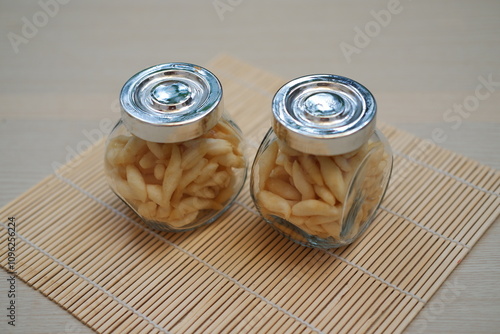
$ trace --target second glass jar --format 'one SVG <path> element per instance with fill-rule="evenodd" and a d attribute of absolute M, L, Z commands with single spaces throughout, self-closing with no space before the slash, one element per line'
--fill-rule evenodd
<path fill-rule="evenodd" d="M 365 87 L 354 81 L 344 77 L 332 75 L 313 75 L 296 79 L 286 84 L 278 91 L 273 100 L 273 125 L 260 145 L 253 164 L 251 180 L 251 194 L 258 211 L 269 224 L 283 235 L 304 246 L 324 248 L 340 247 L 352 243 L 370 224 L 387 188 L 392 167 L 392 154 L 387 140 L 375 126 L 376 105 L 373 96 Z"/>

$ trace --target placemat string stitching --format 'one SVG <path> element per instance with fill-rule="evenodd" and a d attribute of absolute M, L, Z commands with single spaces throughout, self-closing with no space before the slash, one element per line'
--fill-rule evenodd
<path fill-rule="evenodd" d="M 418 164 L 424 167 L 447 176 L 456 180 L 468 186 L 485 193 L 493 195 L 500 198 L 500 194 L 481 187 L 474 184 L 464 179 L 443 170 L 428 164 L 422 161 L 409 156 L 399 151 L 393 149 L 393 153 L 406 159 L 413 162 Z"/>
<path fill-rule="evenodd" d="M 372 273 L 366 269 L 330 251 L 326 250 L 324 252 L 340 260 L 345 262 L 350 265 L 360 270 L 368 275 L 373 278 L 380 281 L 385 284 L 394 289 L 415 299 L 424 304 L 426 304 L 426 300 L 425 300 L 410 292 L 406 291 L 391 283 Z"/>
<path fill-rule="evenodd" d="M 380 208 L 385 211 L 389 213 L 399 217 L 411 223 L 412 223 L 426 231 L 432 233 L 432 234 L 459 245 L 465 248 L 469 249 L 472 248 L 468 245 L 461 242 L 445 236 L 444 235 L 425 226 L 410 218 L 389 209 L 381 205 Z"/>

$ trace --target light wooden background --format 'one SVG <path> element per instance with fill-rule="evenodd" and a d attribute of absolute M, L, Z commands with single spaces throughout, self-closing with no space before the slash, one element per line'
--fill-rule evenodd
<path fill-rule="evenodd" d="M 121 85 L 135 72 L 155 64 L 173 61 L 183 61 L 204 65 L 220 53 L 226 53 L 288 79 L 310 73 L 334 73 L 350 77 L 366 85 L 378 99 L 380 119 L 424 138 L 434 140 L 433 132 L 447 138 L 438 144 L 500 170 L 500 2 L 492 0 L 424 1 L 397 0 L 357 1 L 262 1 L 238 0 L 182 1 L 116 1 L 77 0 L 0 1 L 0 205 L 4 205 L 52 172 L 54 165 L 65 163 L 72 152 L 83 149 L 87 141 L 97 139 L 99 124 L 103 119 L 117 119 L 116 102 Z M 494 333 L 500 329 L 500 226 L 496 222 L 408 328 L 407 333 Z M 6 324 L 7 291 L 6 272 L 0 269 L 0 333 L 87 333 L 91 331 L 65 311 L 18 280 L 16 329 Z M 483 79 L 493 81 L 489 91 L 480 87 L 481 99 L 475 97 Z M 348 57 L 342 51 L 342 44 L 358 49 Z M 376 21 L 377 13 L 386 13 L 382 24 Z M 368 38 L 359 37 L 368 29 Z M 455 111 L 464 106 L 462 115 Z"/>

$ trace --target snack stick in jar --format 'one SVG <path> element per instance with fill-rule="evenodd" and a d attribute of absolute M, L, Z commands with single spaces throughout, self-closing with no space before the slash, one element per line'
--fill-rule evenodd
<path fill-rule="evenodd" d="M 178 184 L 182 174 L 181 163 L 181 158 L 179 149 L 177 145 L 172 148 L 172 152 L 170 160 L 165 172 L 163 180 L 163 200 L 166 202 L 170 202 L 171 197 L 176 188 Z"/>
<path fill-rule="evenodd" d="M 375 208 L 377 205 L 381 197 L 381 190 L 380 193 L 374 194 L 369 194 L 365 195 L 365 200 L 363 204 L 363 207 L 370 209 Z"/>
<path fill-rule="evenodd" d="M 119 145 L 122 148 L 126 145 L 129 139 L 129 136 L 125 135 L 119 135 L 115 137 L 112 140 L 114 144 L 112 144 L 110 143 L 111 146 L 115 145 Z"/>
<path fill-rule="evenodd" d="M 269 176 L 269 177 L 282 180 L 282 181 L 289 182 L 289 178 L 290 176 L 286 171 L 283 166 L 275 165 L 275 167 L 271 172 Z"/>
<path fill-rule="evenodd" d="M 217 191 L 218 193 L 214 200 L 218 203 L 225 203 L 230 199 L 234 192 L 234 187 L 236 180 L 236 178 L 232 175 L 227 186 Z"/>
<path fill-rule="evenodd" d="M 114 178 L 120 178 L 124 180 L 126 179 L 126 169 L 125 167 L 120 165 L 117 165 L 113 167 L 110 167 L 109 172 L 113 177 Z"/>
<path fill-rule="evenodd" d="M 287 155 L 285 154 L 281 151 L 279 151 L 276 158 L 275 163 L 280 166 L 282 166 L 289 175 L 292 175 L 292 163 Z"/>
<path fill-rule="evenodd" d="M 158 206 L 157 210 L 157 214 L 156 218 L 159 219 L 167 219 L 170 215 L 171 211 L 171 207 L 169 206 L 166 207 L 162 206 Z"/>
<path fill-rule="evenodd" d="M 315 198 L 315 195 L 313 187 L 310 182 L 307 181 L 306 177 L 304 172 L 300 166 L 299 162 L 297 160 L 293 162 L 292 171 L 292 175 L 293 183 L 297 189 L 302 195 L 302 200 L 306 200 Z"/>
<path fill-rule="evenodd" d="M 286 219 L 290 218 L 291 208 L 287 201 L 281 197 L 269 191 L 262 190 L 257 194 L 260 204 L 266 209 L 270 212 L 279 214 L 281 216 Z"/>
<path fill-rule="evenodd" d="M 308 225 L 306 224 L 304 229 L 307 233 L 318 236 L 319 237 L 324 238 L 328 237 L 328 233 L 323 229 L 322 225 L 314 225 L 310 224 Z"/>
<path fill-rule="evenodd" d="M 106 163 L 107 163 L 112 166 L 117 166 L 118 164 L 118 159 L 120 152 L 122 148 L 118 147 L 108 147 L 107 151 L 106 152 Z"/>
<path fill-rule="evenodd" d="M 140 159 L 139 162 L 139 166 L 143 168 L 143 169 L 147 169 L 155 167 L 157 159 L 159 159 L 150 151 L 149 151 L 143 155 Z"/>
<path fill-rule="evenodd" d="M 120 135 L 110 141 L 107 147 L 106 155 L 106 159 L 109 164 L 113 166 L 115 166 L 119 164 L 119 158 L 120 152 L 121 152 L 128 141 L 127 137 L 123 135 Z"/>
<path fill-rule="evenodd" d="M 329 223 L 338 222 L 339 222 L 339 217 L 325 216 L 318 215 L 315 215 L 307 217 L 306 224 L 309 225 L 321 225 Z"/>
<path fill-rule="evenodd" d="M 373 156 L 372 159 L 374 161 L 370 161 L 370 162 L 367 167 L 367 175 L 368 177 L 379 176 L 383 173 L 383 171 L 386 166 L 387 162 L 380 156 Z"/>
<path fill-rule="evenodd" d="M 177 219 L 170 219 L 168 220 L 169 224 L 177 228 L 180 228 L 193 222 L 197 217 L 199 212 L 198 211 L 194 211 L 185 215 L 181 218 Z"/>
<path fill-rule="evenodd" d="M 226 135 L 223 137 L 220 138 L 226 140 L 229 142 L 230 142 L 233 148 L 233 152 L 237 155 L 243 156 L 244 148 L 244 142 L 239 139 L 235 134 L 231 134 L 233 135 Z"/>
<path fill-rule="evenodd" d="M 208 160 L 204 158 L 203 158 L 199 160 L 197 164 L 190 169 L 186 170 L 184 170 L 183 169 L 181 178 L 177 187 L 177 191 L 181 193 L 185 190 L 184 189 L 200 175 L 203 169 L 207 164 Z"/>
<path fill-rule="evenodd" d="M 327 187 L 325 186 L 315 184 L 313 187 L 315 192 L 317 196 L 323 200 L 323 201 L 332 206 L 336 204 L 336 200 L 335 197 Z"/>
<path fill-rule="evenodd" d="M 378 175 L 374 176 L 367 176 L 364 181 L 363 184 L 363 188 L 368 189 L 372 189 L 378 186 L 379 183 L 380 185 L 380 180 Z"/>
<path fill-rule="evenodd" d="M 303 153 L 296 150 L 290 147 L 286 144 L 281 141 L 277 140 L 279 146 L 279 150 L 289 157 L 296 157 L 302 155 Z"/>
<path fill-rule="evenodd" d="M 211 178 L 204 183 L 203 186 L 208 187 L 224 187 L 226 186 L 224 185 L 229 183 L 229 175 L 226 171 L 222 170 L 217 172 L 213 174 Z"/>
<path fill-rule="evenodd" d="M 230 153 L 226 155 L 221 155 L 217 156 L 212 159 L 213 161 L 218 163 L 223 166 L 227 167 L 238 168 L 242 168 L 245 166 L 245 162 L 243 157 L 242 156 L 238 156 L 233 153 Z"/>
<path fill-rule="evenodd" d="M 136 198 L 143 202 L 145 202 L 147 198 L 146 185 L 143 177 L 141 173 L 138 168 L 131 164 L 126 166 L 126 171 L 127 181 L 132 191 L 132 192 L 136 194 Z"/>
<path fill-rule="evenodd" d="M 223 127 L 218 126 L 217 124 L 215 131 L 211 132 L 208 136 L 208 137 L 218 139 L 222 139 L 227 141 L 231 143 L 232 146 L 235 151 L 241 154 L 240 147 L 241 143 L 239 138 L 238 137 L 234 132 L 230 131 L 223 131 Z"/>
<path fill-rule="evenodd" d="M 194 197 L 189 197 L 184 199 L 180 201 L 179 205 L 174 209 L 175 213 L 179 214 L 179 217 L 181 217 L 188 213 L 195 211 L 203 210 L 208 209 L 213 209 L 217 210 L 222 208 L 222 205 L 214 200 L 196 197 L 192 196 Z M 177 217 L 172 212 L 172 218 L 176 219 Z"/>
<path fill-rule="evenodd" d="M 139 204 L 137 208 L 138 213 L 148 218 L 153 218 L 156 216 L 157 204 L 151 201 L 147 201 L 149 202 L 141 203 Z"/>
<path fill-rule="evenodd" d="M 342 203 L 344 202 L 347 189 L 345 184 L 341 170 L 339 168 L 331 158 L 323 156 L 319 156 L 318 159 L 322 176 L 325 183 L 335 197 L 337 201 Z"/>
<path fill-rule="evenodd" d="M 199 161 L 201 159 L 205 156 L 206 152 L 206 147 L 203 143 L 202 139 L 196 139 L 186 144 L 185 142 L 186 149 L 182 152 L 182 156 L 181 169 L 189 169 L 196 165 Z"/>
<path fill-rule="evenodd" d="M 167 206 L 168 203 L 164 203 L 162 193 L 163 195 L 162 187 L 161 185 L 153 184 L 148 184 L 147 183 L 146 188 L 149 200 L 150 199 L 157 204 L 161 206 Z"/>
<path fill-rule="evenodd" d="M 145 141 L 133 135 L 129 137 L 127 142 L 121 151 L 118 159 L 118 163 L 125 164 L 130 164 L 135 162 L 137 156 L 142 154 L 147 151 L 147 145 Z"/>
<path fill-rule="evenodd" d="M 354 155 L 354 156 L 348 159 L 349 163 L 352 167 L 351 171 L 347 172 L 346 171 L 346 175 L 349 175 L 349 181 L 352 176 L 361 163 L 363 159 L 364 158 L 358 155 Z"/>
<path fill-rule="evenodd" d="M 288 182 L 286 182 L 280 179 L 270 177 L 267 181 L 266 188 L 270 191 L 286 199 L 291 200 L 301 200 L 302 196 L 300 192 L 293 186 Z"/>
<path fill-rule="evenodd" d="M 292 207 L 292 211 L 293 215 L 300 216 L 312 216 L 316 215 L 323 216 L 327 216 L 334 220 L 340 219 L 340 213 L 341 215 L 340 209 L 335 206 L 331 206 L 324 202 L 319 200 L 310 199 L 304 200 L 299 202 Z"/>
<path fill-rule="evenodd" d="M 219 167 L 220 166 L 216 162 L 210 161 L 208 163 L 202 170 L 199 177 L 194 180 L 195 183 L 200 184 L 204 184 L 208 181 L 209 181 L 212 176 L 216 171 Z"/>
<path fill-rule="evenodd" d="M 377 188 L 366 193 L 365 198 L 365 202 L 368 204 L 366 205 L 371 205 L 375 206 L 381 197 L 382 195 L 383 189 L 378 186 Z"/>
<path fill-rule="evenodd" d="M 191 196 L 197 196 L 203 198 L 214 199 L 216 194 L 215 190 L 211 187 L 205 187 L 199 188 L 194 182 L 186 187 L 184 193 Z"/>
<path fill-rule="evenodd" d="M 148 147 L 150 152 L 158 159 L 160 160 L 164 160 L 167 156 L 162 144 L 148 141 L 146 141 Z"/>
<path fill-rule="evenodd" d="M 274 167 L 276 158 L 278 153 L 278 146 L 277 142 L 272 142 L 269 146 L 267 150 L 263 153 L 258 165 L 259 189 L 264 189 L 266 181 Z"/>
<path fill-rule="evenodd" d="M 116 187 L 116 191 L 122 196 L 126 199 L 135 200 L 140 200 L 137 196 L 130 187 L 130 186 L 127 181 L 121 178 L 117 177 L 114 180 L 114 182 Z"/>
<path fill-rule="evenodd" d="M 340 169 L 344 172 L 350 172 L 352 169 L 352 167 L 348 160 L 341 155 L 337 155 L 332 157 L 334 161 Z"/>
<path fill-rule="evenodd" d="M 323 186 L 324 184 L 318 164 L 317 164 L 315 159 L 310 155 L 306 154 L 301 154 L 303 155 L 298 156 L 298 159 L 302 168 L 308 175 L 311 180 L 317 185 Z"/>
<path fill-rule="evenodd" d="M 214 183 L 208 183 L 212 186 L 218 186 L 222 188 L 224 188 L 228 187 L 231 178 L 229 173 L 225 170 L 224 170 L 216 172 L 213 176 L 211 181 Z"/>
<path fill-rule="evenodd" d="M 204 141 L 204 145 L 206 146 L 206 154 L 213 156 L 224 155 L 231 153 L 233 153 L 233 147 L 230 142 L 227 141 L 223 139 L 210 138 L 206 138 Z"/>
<path fill-rule="evenodd" d="M 379 163 L 377 166 L 377 170 L 381 175 L 386 168 L 388 164 L 388 159 L 387 154 L 384 150 L 384 154 L 383 154 Z"/>
<path fill-rule="evenodd" d="M 203 184 L 201 184 L 194 182 L 190 183 L 186 188 L 186 191 L 190 193 L 194 193 L 201 192 L 204 190 L 202 189 L 208 188 L 213 189 L 213 187 L 208 185 L 209 184 L 207 183 L 211 181 L 209 180 Z"/>
<path fill-rule="evenodd" d="M 322 228 L 328 233 L 328 235 L 335 239 L 340 239 L 341 229 L 341 225 L 339 221 L 334 221 L 334 222 L 322 224 Z"/>
<path fill-rule="evenodd" d="M 153 174 L 154 176 L 157 180 L 162 181 L 164 176 L 166 167 L 165 166 L 163 163 L 159 163 L 154 166 Z"/>
<path fill-rule="evenodd" d="M 307 228 L 307 225 L 306 227 L 308 217 L 298 216 L 291 214 L 288 220 L 296 226 L 300 228 Z"/>

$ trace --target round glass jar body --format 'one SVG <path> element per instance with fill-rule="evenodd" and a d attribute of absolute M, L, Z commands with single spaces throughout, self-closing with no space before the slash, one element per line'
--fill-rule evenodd
<path fill-rule="evenodd" d="M 105 169 L 107 180 L 112 190 L 131 208 L 136 212 L 149 227 L 160 230 L 177 232 L 189 230 L 214 221 L 228 208 L 240 191 L 245 181 L 247 166 L 243 153 L 241 130 L 224 113 L 215 126 L 199 137 L 181 142 L 159 143 L 142 139 L 130 133 L 121 120 L 116 125 L 107 140 L 105 152 Z"/>
<path fill-rule="evenodd" d="M 283 235 L 296 242 L 308 247 L 329 248 L 341 247 L 351 243 L 365 231 L 372 221 L 381 202 L 388 184 L 392 167 L 392 156 L 389 144 L 380 131 L 375 130 L 366 143 L 354 151 L 335 155 L 315 155 L 293 149 L 278 138 L 274 131 L 270 129 L 257 152 L 251 171 L 251 195 L 258 210 L 267 223 Z"/>

